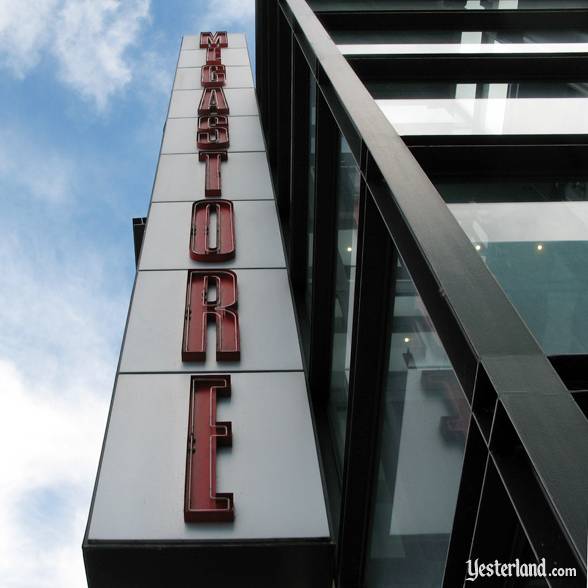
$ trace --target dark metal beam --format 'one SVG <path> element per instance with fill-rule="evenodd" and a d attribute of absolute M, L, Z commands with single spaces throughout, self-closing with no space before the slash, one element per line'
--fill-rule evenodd
<path fill-rule="evenodd" d="M 367 11 L 355 12 L 351 11 L 323 12 L 317 11 L 317 16 L 327 31 L 411 30 L 499 31 L 504 30 L 515 30 L 530 31 L 534 29 L 547 30 L 576 29 L 588 26 L 588 9 L 565 10 L 497 10 L 493 11 L 453 10 L 421 11 Z"/>
<path fill-rule="evenodd" d="M 314 214 L 315 224 L 313 250 L 313 276 L 311 318 L 309 376 L 312 397 L 318 411 L 321 404 L 327 402 L 330 378 L 333 323 L 334 280 L 335 272 L 336 198 L 335 188 L 337 176 L 336 172 L 337 156 L 339 148 L 339 132 L 331 113 L 322 96 L 317 94 L 316 133 L 316 166 L 315 189 L 315 209 Z"/>
<path fill-rule="evenodd" d="M 352 587 L 361 585 L 363 576 L 367 549 L 369 544 L 370 517 L 376 466 L 377 442 L 382 402 L 383 385 L 388 369 L 389 330 L 386 326 L 392 313 L 394 297 L 391 288 L 394 270 L 393 247 L 379 213 L 363 184 L 360 204 L 358 248 L 354 313 L 353 343 L 352 343 L 347 425 L 338 552 L 337 586 Z"/>
<path fill-rule="evenodd" d="M 146 217 L 137 217 L 132 219 L 134 247 L 135 261 L 136 267 L 138 267 L 143 240 L 147 219 Z"/>
<path fill-rule="evenodd" d="M 582 82 L 588 79 L 588 53 L 570 53 L 566 54 L 554 53 L 539 54 L 535 53 L 499 54 L 464 54 L 444 53 L 426 55 L 416 54 L 354 54 L 346 56 L 347 60 L 357 74 L 364 82 L 377 81 L 412 81 L 416 80 L 435 81 L 444 81 L 449 80 L 456 83 L 474 82 L 479 83 L 511 83 L 520 82 L 524 80 Z"/>

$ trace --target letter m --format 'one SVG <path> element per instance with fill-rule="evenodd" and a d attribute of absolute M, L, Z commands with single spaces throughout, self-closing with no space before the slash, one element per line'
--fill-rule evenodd
<path fill-rule="evenodd" d="M 209 32 L 201 32 L 200 37 L 200 48 L 207 48 L 210 46 L 221 48 L 228 48 L 228 36 L 226 31 L 220 31 L 215 33 Z"/>

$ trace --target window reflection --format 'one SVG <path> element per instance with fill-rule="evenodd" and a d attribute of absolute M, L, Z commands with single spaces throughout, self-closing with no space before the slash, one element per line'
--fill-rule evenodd
<path fill-rule="evenodd" d="M 526 31 L 514 30 L 478 31 L 439 30 L 334 30 L 331 34 L 334 41 L 339 45 L 373 45 L 390 44 L 394 45 L 415 44 L 482 44 L 505 43 L 509 44 L 556 43 L 588 43 L 588 32 L 581 29 L 568 29 L 566 30 L 532 30 Z"/>
<path fill-rule="evenodd" d="M 552 135 L 566 134 L 575 135 L 588 133 L 588 98 L 583 97 L 545 98 L 523 98 L 513 99 L 507 95 L 508 85 L 495 84 L 496 94 L 481 98 L 468 95 L 458 96 L 454 98 L 379 99 L 375 102 L 399 134 L 403 136 L 498 135 Z"/>
<path fill-rule="evenodd" d="M 505 99 L 540 98 L 583 98 L 588 97 L 588 81 L 528 81 L 480 82 L 471 83 L 467 82 L 435 81 L 426 81 L 385 81 L 367 82 L 366 87 L 375 99 L 416 99 L 420 98 L 435 99 L 474 98 L 501 98 Z"/>
<path fill-rule="evenodd" d="M 450 209 L 482 258 L 541 345 L 547 355 L 588 353 L 588 273 L 585 268 L 588 257 L 588 182 L 581 180 L 557 181 L 438 183 L 438 188 L 449 205 Z"/>
<path fill-rule="evenodd" d="M 376 11 L 381 10 L 500 10 L 518 9 L 522 10 L 537 9 L 565 9 L 588 8 L 588 0 L 309 0 L 310 6 L 315 10 L 329 11 L 356 10 Z"/>
<path fill-rule="evenodd" d="M 382 427 L 380 455 L 367 573 L 367 587 L 372 588 L 429 588 L 441 586 L 457 498 L 467 431 L 470 417 L 468 405 L 439 338 L 408 273 L 399 261 L 397 267 L 388 372 L 382 412 Z"/>
<path fill-rule="evenodd" d="M 336 228 L 335 285 L 335 294 L 333 312 L 333 323 L 334 331 L 332 348 L 331 377 L 329 401 L 329 419 L 339 467 L 342 468 L 344 450 L 347 413 L 348 389 L 351 346 L 351 336 L 355 280 L 360 174 L 347 142 L 342 136 L 338 158 L 336 208 L 337 219 Z"/>

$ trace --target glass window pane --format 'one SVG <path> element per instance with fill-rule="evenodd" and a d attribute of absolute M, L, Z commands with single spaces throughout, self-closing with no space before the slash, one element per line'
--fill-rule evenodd
<path fill-rule="evenodd" d="M 489 43 L 445 44 L 440 43 L 416 44 L 342 44 L 337 46 L 343 55 L 349 56 L 358 55 L 362 56 L 369 55 L 387 55 L 396 56 L 403 55 L 460 54 L 486 54 L 491 55 L 495 54 L 562 53 L 583 53 L 587 52 L 588 42 L 574 43 L 536 43 L 532 44 L 516 43 Z"/>
<path fill-rule="evenodd" d="M 360 174 L 347 141 L 341 137 L 338 159 L 336 205 L 337 220 L 336 225 L 335 290 L 333 313 L 333 335 L 330 390 L 328 408 L 330 425 L 335 446 L 335 452 L 341 468 L 343 461 L 347 412 L 348 388 L 351 346 L 351 336 L 355 281 Z"/>
<path fill-rule="evenodd" d="M 457 87 L 464 92 L 453 98 L 377 99 L 376 103 L 399 134 L 403 136 L 539 135 L 569 134 L 571 135 L 588 134 L 588 98 L 581 97 L 559 98 L 513 98 L 508 95 L 509 84 L 493 84 L 490 90 L 494 92 L 487 97 L 472 96 L 470 89 L 466 83 L 463 88 Z"/>
<path fill-rule="evenodd" d="M 410 45 L 417 44 L 434 45 L 441 44 L 445 45 L 496 44 L 572 44 L 588 42 L 588 31 L 580 29 L 556 30 L 532 30 L 528 31 L 508 30 L 483 31 L 437 30 L 359 30 L 333 30 L 330 35 L 338 45 L 375 45 L 373 51 L 377 50 L 377 45 Z M 363 51 L 372 50 L 364 47 Z M 344 54 L 348 51 L 341 49 Z M 459 51 L 464 51 L 462 46 Z"/>
<path fill-rule="evenodd" d="M 309 4 L 314 10 L 329 11 L 355 11 L 360 10 L 364 11 L 395 10 L 487 10 L 518 9 L 522 10 L 545 9 L 575 9 L 588 8 L 588 0 L 309 0 Z"/>
<path fill-rule="evenodd" d="M 513 30 L 495 31 L 424 30 L 403 31 L 385 30 L 366 31 L 358 30 L 348 31 L 333 31 L 332 36 L 343 55 L 390 55 L 423 54 L 461 54 L 550 53 L 582 53 L 588 51 L 588 30 L 558 30 L 554 31 L 544 30 L 520 31 Z"/>
<path fill-rule="evenodd" d="M 397 265 L 388 372 L 382 411 L 382 431 L 373 520 L 366 573 L 367 588 L 436 588 L 441 587 L 461 474 L 466 435 L 470 417 L 468 404 L 430 318 L 403 264 L 399 261 Z"/>
<path fill-rule="evenodd" d="M 490 83 L 484 82 L 420 81 L 396 81 L 368 81 L 365 85 L 375 99 L 420 99 L 489 98 L 515 99 L 532 98 L 579 98 L 588 97 L 588 81 L 579 80 L 565 81 L 514 81 L 508 80 Z"/>
<path fill-rule="evenodd" d="M 450 209 L 480 255 L 531 330 L 547 355 L 588 353 L 588 273 L 585 268 L 588 257 L 588 181 L 580 179 L 521 181 L 436 182 L 438 189 L 448 203 Z"/>

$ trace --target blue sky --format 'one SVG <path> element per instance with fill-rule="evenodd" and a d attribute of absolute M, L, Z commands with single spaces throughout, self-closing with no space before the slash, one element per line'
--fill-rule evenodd
<path fill-rule="evenodd" d="M 146 215 L 181 36 L 207 30 L 247 31 L 250 51 L 254 50 L 254 0 L 0 0 L 0 462 L 2 470 L 0 489 L 0 585 L 4 588 L 79 588 L 86 585 L 80 548 L 88 510 L 134 273 L 131 218 Z"/>

